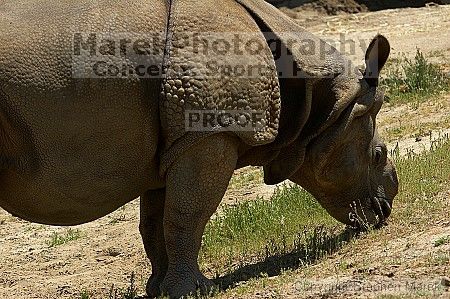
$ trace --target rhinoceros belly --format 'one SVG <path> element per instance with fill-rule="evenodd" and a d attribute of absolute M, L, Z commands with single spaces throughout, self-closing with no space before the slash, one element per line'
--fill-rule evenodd
<path fill-rule="evenodd" d="M 81 47 L 91 50 L 88 38 L 92 34 L 98 38 L 93 49 L 109 63 L 105 48 L 100 49 L 101 37 L 108 33 L 112 38 L 154 35 L 164 36 L 167 23 L 167 9 L 165 0 L 117 1 L 108 0 L 92 1 L 24 1 L 8 0 L 0 2 L 0 113 L 3 123 L 2 138 L 4 153 L 0 155 L 4 163 L 0 163 L 0 206 L 22 218 L 40 223 L 68 225 L 86 222 L 105 215 L 151 188 L 159 188 L 164 184 L 158 175 L 156 153 L 159 140 L 159 124 L 158 109 L 161 78 L 113 77 L 106 78 L 75 74 L 74 70 L 83 67 L 76 52 L 77 35 L 83 38 Z M 161 43 L 153 45 L 159 54 L 150 57 L 154 65 L 161 67 L 165 40 L 161 39 Z"/>

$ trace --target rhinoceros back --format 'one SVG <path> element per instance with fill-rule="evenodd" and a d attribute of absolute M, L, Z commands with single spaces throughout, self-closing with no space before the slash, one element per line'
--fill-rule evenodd
<path fill-rule="evenodd" d="M 246 10 L 232 0 L 221 1 L 220 5 L 214 0 L 180 0 L 172 2 L 169 22 L 160 110 L 164 144 L 160 170 L 163 174 L 177 156 L 192 144 L 209 135 L 217 132 L 213 127 L 202 127 L 205 123 L 200 120 L 198 126 L 194 128 L 189 124 L 191 113 L 196 113 L 195 119 L 206 117 L 200 113 L 229 112 L 235 117 L 236 113 L 243 112 L 255 113 L 259 117 L 256 125 L 230 131 L 251 147 L 271 143 L 277 137 L 280 112 L 280 97 L 279 84 L 273 56 L 259 27 Z M 218 130 L 225 129 L 219 126 Z"/>

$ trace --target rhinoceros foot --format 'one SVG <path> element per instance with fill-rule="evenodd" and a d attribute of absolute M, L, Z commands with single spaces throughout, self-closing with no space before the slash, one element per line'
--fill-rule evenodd
<path fill-rule="evenodd" d="M 167 295 L 172 299 L 185 298 L 186 294 L 194 295 L 196 294 L 205 295 L 211 292 L 215 288 L 215 284 L 210 280 L 203 275 L 198 269 L 193 270 L 191 269 L 170 269 L 169 267 L 169 271 L 164 279 L 163 283 L 161 284 L 161 288 L 162 294 Z"/>

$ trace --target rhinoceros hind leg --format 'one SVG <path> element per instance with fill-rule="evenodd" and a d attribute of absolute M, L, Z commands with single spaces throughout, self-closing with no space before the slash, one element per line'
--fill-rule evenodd
<path fill-rule="evenodd" d="M 164 231 L 169 264 L 167 273 L 161 287 L 164 294 L 168 294 L 172 298 L 179 298 L 199 291 L 205 294 L 215 285 L 200 272 L 197 260 L 203 234 L 206 224 L 217 208 L 225 192 L 236 165 L 238 157 L 237 152 L 238 144 L 236 139 L 226 134 L 218 134 L 209 137 L 191 148 L 176 161 L 168 171 L 167 176 L 167 190 L 164 220 Z"/>
<path fill-rule="evenodd" d="M 165 198 L 165 189 L 160 189 L 158 190 L 151 190 L 142 195 L 140 201 L 140 231 L 143 241 L 146 253 L 152 264 L 152 274 L 147 284 L 147 294 L 151 299 L 161 295 L 160 286 L 164 278 L 167 271 L 168 261 L 165 244 L 163 222 Z"/>

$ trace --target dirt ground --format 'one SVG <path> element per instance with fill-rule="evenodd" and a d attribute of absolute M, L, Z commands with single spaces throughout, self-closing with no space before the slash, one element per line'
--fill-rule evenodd
<path fill-rule="evenodd" d="M 51 227 L 29 223 L 13 217 L 0 209 L 0 298 L 30 299 L 35 298 L 80 298 L 80 292 L 88 289 L 92 298 L 106 298 L 112 285 L 121 288 L 128 286 L 132 272 L 136 273 L 136 284 L 142 294 L 145 281 L 150 273 L 150 266 L 144 252 L 138 230 L 139 203 L 137 199 L 108 216 L 91 223 L 72 228 L 79 234 L 75 239 L 62 245 L 50 247 L 52 235 L 56 232 L 61 235 L 67 234 L 67 228 Z M 371 38 L 377 33 L 384 33 L 392 43 L 394 58 L 404 53 L 411 55 L 419 48 L 426 53 L 440 53 L 435 57 L 444 65 L 449 65 L 450 49 L 450 6 L 440 6 L 433 5 L 426 7 L 388 10 L 328 16 L 321 10 L 296 9 L 282 8 L 282 10 L 313 32 L 328 40 L 341 41 L 337 46 L 346 45 L 346 51 L 358 63 L 362 63 L 363 53 Z M 432 225 L 429 230 L 390 240 L 388 246 L 392 249 L 389 254 L 385 252 L 372 252 L 374 260 L 399 255 L 399 267 L 392 270 L 396 275 L 406 277 L 410 266 L 417 272 L 417 276 L 426 278 L 431 281 L 448 274 L 448 266 L 446 273 L 422 271 L 420 265 L 414 265 L 414 257 L 424 257 L 430 255 L 436 249 L 428 245 L 439 236 L 450 235 L 450 222 L 443 221 Z M 408 106 L 403 106 L 394 110 L 385 107 L 381 113 L 381 133 L 406 113 L 413 115 L 411 123 L 421 119 L 421 115 Z M 258 196 L 270 196 L 274 188 L 257 184 L 247 190 L 229 190 L 224 202 L 229 203 Z M 429 119 L 450 114 L 450 105 L 445 105 L 427 112 Z M 408 135 L 398 141 L 415 148 L 425 148 L 419 140 Z M 286 292 L 282 297 L 295 298 L 301 286 L 293 284 L 286 288 Z M 368 293 L 347 292 L 342 297 L 353 298 L 365 298 L 372 296 Z M 272 298 L 269 290 L 254 294 L 248 298 Z M 317 291 L 311 291 L 309 298 L 328 298 Z M 401 260 L 406 245 L 413 258 L 408 259 L 408 255 L 404 254 L 405 262 Z M 342 277 L 340 283 L 347 285 L 352 282 L 350 277 Z M 443 200 L 450 200 L 450 191 L 442 194 Z M 348 39 L 358 41 L 353 51 Z M 337 256 L 322 263 L 336 263 Z M 380 272 L 379 276 L 380 282 L 388 276 Z M 443 102 L 450 102 L 450 97 L 443 97 Z M 448 127 L 435 131 L 449 132 Z M 448 245 L 439 248 L 450 252 Z M 378 271 L 377 265 L 372 265 L 373 271 Z M 363 284 L 370 284 L 369 280 L 361 280 Z M 330 277 L 323 277 L 324 284 Z"/>
<path fill-rule="evenodd" d="M 383 10 L 396 8 L 421 7 L 432 4 L 432 3 L 441 5 L 450 3 L 446 0 L 265 0 L 268 2 L 278 7 L 284 7 L 298 11 L 305 10 L 313 10 L 322 13 L 332 15 L 343 13 L 354 13 Z"/>

